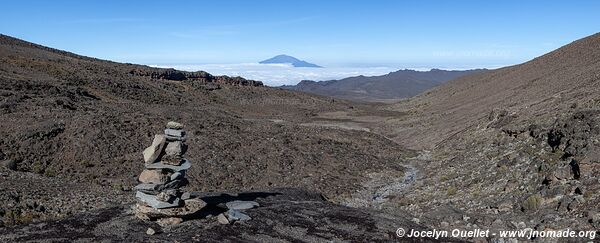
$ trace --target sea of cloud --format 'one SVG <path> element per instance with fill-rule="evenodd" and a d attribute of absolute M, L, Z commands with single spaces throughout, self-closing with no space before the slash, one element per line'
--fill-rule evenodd
<path fill-rule="evenodd" d="M 373 76 L 386 74 L 393 71 L 397 71 L 399 68 L 385 67 L 335 67 L 313 68 L 300 68 L 285 64 L 269 64 L 247 63 L 241 63 L 239 64 L 201 64 L 195 65 L 191 64 L 179 65 L 152 65 L 156 67 L 167 67 L 187 71 L 197 71 L 201 70 L 217 75 L 239 76 L 249 79 L 262 81 L 266 85 L 273 86 L 290 85 L 294 85 L 303 80 L 309 80 L 320 81 L 336 79 L 362 75 L 367 76 Z"/>

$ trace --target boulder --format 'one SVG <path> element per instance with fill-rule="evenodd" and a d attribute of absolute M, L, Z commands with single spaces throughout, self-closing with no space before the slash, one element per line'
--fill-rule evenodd
<path fill-rule="evenodd" d="M 252 209 L 250 208 L 258 207 L 259 205 L 257 202 L 253 201 L 243 201 L 238 200 L 234 201 L 228 202 L 225 204 L 228 209 L 239 210 Z"/>
<path fill-rule="evenodd" d="M 138 180 L 143 183 L 156 184 L 164 184 L 170 181 L 170 173 L 164 171 L 159 169 L 155 169 L 149 170 L 147 169 L 143 171 L 142 172 L 139 177 Z"/>
<path fill-rule="evenodd" d="M 150 146 L 143 151 L 143 155 L 145 163 L 152 163 L 156 162 L 156 161 L 160 155 L 165 145 L 166 141 L 166 135 L 162 135 L 158 134 L 160 135 L 155 135 L 154 139 L 151 146 Z"/>
<path fill-rule="evenodd" d="M 147 235 L 152 235 L 156 234 L 156 231 L 153 229 L 149 227 L 146 232 Z"/>

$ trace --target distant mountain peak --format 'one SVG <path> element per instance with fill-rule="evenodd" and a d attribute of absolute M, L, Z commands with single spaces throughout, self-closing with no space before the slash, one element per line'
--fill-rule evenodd
<path fill-rule="evenodd" d="M 487 71 L 482 69 L 458 71 L 437 69 L 432 69 L 429 71 L 419 71 L 408 69 L 402 69 L 385 75 L 368 77 L 361 75 L 338 80 L 318 81 L 319 82 L 304 80 L 295 85 L 281 86 L 285 89 L 301 91 L 321 95 L 344 99 L 348 99 L 358 101 L 393 101 L 414 96 L 424 91 L 453 79 L 467 75 Z"/>
<path fill-rule="evenodd" d="M 292 56 L 281 54 L 269 59 L 258 62 L 261 64 L 290 64 L 295 67 L 308 67 L 321 68 L 321 66 L 301 60 L 298 59 Z"/>

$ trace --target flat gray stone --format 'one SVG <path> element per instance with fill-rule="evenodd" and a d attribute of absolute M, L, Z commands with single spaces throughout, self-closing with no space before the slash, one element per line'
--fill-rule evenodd
<path fill-rule="evenodd" d="M 139 184 L 136 186 L 134 188 L 135 191 L 140 191 L 144 193 L 152 195 L 156 195 L 160 192 L 161 186 L 161 185 L 146 183 L 141 183 L 143 184 Z"/>
<path fill-rule="evenodd" d="M 176 180 L 183 179 L 185 176 L 185 170 L 180 170 L 182 171 L 178 171 L 174 173 L 170 176 L 170 179 L 171 181 Z"/>
<path fill-rule="evenodd" d="M 192 198 L 191 194 L 189 192 L 185 192 L 181 195 L 180 199 L 183 200 L 187 200 Z"/>
<path fill-rule="evenodd" d="M 178 137 L 165 135 L 167 141 L 185 141 L 187 140 L 187 136 L 182 137 Z"/>
<path fill-rule="evenodd" d="M 175 166 L 177 165 L 170 165 L 159 162 L 157 163 L 146 163 L 145 166 L 146 168 L 151 169 L 168 169 L 174 171 L 181 171 L 189 169 L 191 167 L 191 163 L 189 160 L 185 159 L 184 158 L 184 162 L 182 164 Z"/>
<path fill-rule="evenodd" d="M 160 190 L 165 190 L 178 189 L 182 187 L 187 185 L 187 180 L 182 179 L 180 180 L 176 180 L 170 181 L 170 182 L 166 184 L 161 186 Z"/>
<path fill-rule="evenodd" d="M 243 213 L 236 210 L 230 209 L 225 214 L 225 215 L 230 222 L 237 221 L 246 221 L 251 219 L 251 217 Z"/>
<path fill-rule="evenodd" d="M 166 136 L 164 135 L 158 134 L 160 135 L 155 135 L 155 136 L 151 145 L 143 151 L 143 155 L 145 163 L 153 163 L 157 160 L 163 149 L 165 145 L 166 141 Z"/>
<path fill-rule="evenodd" d="M 225 203 L 226 207 L 229 209 L 237 210 L 241 210 L 250 209 L 255 207 L 259 207 L 259 205 L 257 202 L 253 201 L 247 201 L 235 200 L 237 201 L 233 201 Z"/>
<path fill-rule="evenodd" d="M 167 136 L 174 137 L 182 138 L 185 137 L 185 131 L 183 130 L 169 129 L 169 128 L 164 130 L 164 134 Z"/>
<path fill-rule="evenodd" d="M 153 208 L 159 209 L 177 207 L 181 205 L 180 202 L 179 198 L 175 198 L 172 202 L 167 202 L 159 201 L 156 197 L 156 196 L 143 193 L 144 192 L 137 191 L 136 194 L 136 198 L 145 203 L 149 206 Z"/>

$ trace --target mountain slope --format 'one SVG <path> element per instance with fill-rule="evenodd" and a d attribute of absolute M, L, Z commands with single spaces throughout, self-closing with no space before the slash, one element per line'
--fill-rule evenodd
<path fill-rule="evenodd" d="M 367 174 L 382 171 L 400 175 L 405 169 L 397 163 L 413 153 L 386 141 L 381 136 L 363 131 L 304 126 L 318 113 L 361 108 L 345 101 L 337 101 L 312 95 L 261 86 L 261 82 L 223 76 L 214 76 L 204 72 L 187 72 L 99 60 L 41 46 L 6 36 L 0 36 L 0 178 L 0 227 L 66 217 L 76 213 L 116 206 L 130 205 L 134 199 L 131 190 L 143 168 L 142 151 L 163 128 L 167 121 L 174 120 L 185 124 L 188 135 L 188 158 L 194 163 L 188 172 L 190 183 L 186 191 L 229 191 L 264 190 L 283 187 L 293 187 L 315 192 L 329 199 L 328 205 L 347 197 L 369 179 Z M 303 216 L 284 215 L 293 219 Z"/>
<path fill-rule="evenodd" d="M 281 86 L 285 89 L 300 91 L 327 96 L 358 101 L 377 101 L 394 100 L 411 97 L 445 82 L 462 76 L 485 71 L 485 70 L 450 71 L 437 69 L 433 69 L 429 71 L 417 71 L 408 69 L 389 73 L 385 75 L 368 77 L 362 76 L 352 77 L 338 80 L 322 81 L 318 82 L 312 81 L 302 81 L 296 85 L 292 86 Z"/>
<path fill-rule="evenodd" d="M 404 103 L 396 105 L 396 110 L 401 110 L 407 107 L 420 107 L 420 114 L 433 113 L 434 117 L 422 116 L 429 121 L 432 127 L 439 128 L 436 133 L 441 131 L 445 136 L 422 140 L 416 139 L 411 142 L 423 142 L 419 146 L 427 144 L 433 145 L 452 134 L 487 119 L 494 110 L 505 110 L 518 120 L 545 119 L 573 110 L 572 105 L 592 107 L 597 96 L 600 64 L 599 58 L 600 34 L 592 36 L 579 40 L 525 63 L 518 65 L 460 78 L 449 82 L 411 100 L 410 104 Z M 410 132 L 418 138 L 433 137 L 422 133 L 421 129 L 415 129 L 414 133 Z M 428 126 L 426 130 L 432 128 Z"/>
<path fill-rule="evenodd" d="M 260 64 L 290 64 L 295 67 L 304 67 L 321 68 L 321 66 L 304 61 L 291 56 L 285 55 L 277 55 L 275 57 L 261 61 Z"/>
<path fill-rule="evenodd" d="M 426 173 L 418 186 L 414 187 L 410 197 L 401 197 L 391 204 L 411 205 L 410 209 L 417 213 L 431 212 L 433 208 L 454 210 L 470 218 L 464 221 L 493 229 L 510 227 L 511 222 L 523 222 L 521 227 L 537 229 L 544 228 L 559 229 L 598 230 L 600 214 L 596 209 L 600 202 L 600 196 L 596 193 L 600 188 L 600 66 L 600 34 L 595 34 L 569 44 L 549 53 L 522 64 L 460 78 L 448 82 L 412 99 L 388 106 L 388 110 L 405 113 L 405 117 L 383 121 L 377 129 L 379 133 L 386 134 L 397 142 L 422 151 L 422 156 L 428 160 L 420 169 Z M 450 218 L 433 216 L 433 222 L 452 222 Z"/>

